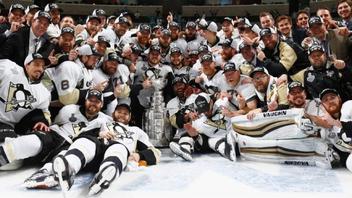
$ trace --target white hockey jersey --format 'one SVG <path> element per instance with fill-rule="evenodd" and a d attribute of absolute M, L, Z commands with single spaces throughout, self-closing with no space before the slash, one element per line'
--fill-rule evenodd
<path fill-rule="evenodd" d="M 50 114 L 48 108 L 50 101 L 50 94 L 48 90 L 44 87 L 42 83 L 31 83 L 28 78 L 23 68 L 15 63 L 7 59 L 1 59 L 0 62 L 0 122 L 8 124 L 13 126 L 21 120 L 24 116 L 30 112 L 35 109 L 41 109 L 43 113 Z"/>
<path fill-rule="evenodd" d="M 196 128 L 200 134 L 203 134 L 211 138 L 218 137 L 224 137 L 231 128 L 231 122 L 229 118 L 224 117 L 218 109 L 213 108 L 212 110 L 212 114 L 211 118 L 209 118 L 204 114 L 199 115 L 199 118 L 193 121 L 192 122 L 192 127 Z M 186 99 L 185 105 L 189 105 L 195 104 L 196 99 L 198 95 L 196 94 L 192 94 L 191 96 Z M 203 94 L 205 93 L 200 93 Z M 195 105 L 194 106 L 196 109 Z"/>
<path fill-rule="evenodd" d="M 55 119 L 54 124 L 49 128 L 57 133 L 67 141 L 72 143 L 72 139 L 78 136 L 84 129 L 88 130 L 94 127 L 96 128 L 98 126 L 103 130 L 107 130 L 106 120 L 112 120 L 112 118 L 101 112 L 99 112 L 98 116 L 94 119 L 90 121 L 84 115 L 84 110 L 81 106 L 72 104 L 71 105 L 67 105 L 62 108 L 59 113 Z"/>
<path fill-rule="evenodd" d="M 138 127 L 134 126 L 129 126 L 118 122 L 113 122 L 115 123 L 109 123 L 108 128 L 116 133 L 116 138 L 113 140 L 126 146 L 130 153 L 136 152 L 137 145 L 138 141 L 145 145 L 146 147 L 151 148 L 149 147 L 154 147 L 152 143 L 150 141 L 148 136 L 143 130 Z"/>
<path fill-rule="evenodd" d="M 91 70 L 88 70 L 84 65 L 78 58 L 75 62 L 71 61 L 66 61 L 54 68 L 50 68 L 45 71 L 48 76 L 54 83 L 56 87 L 59 96 L 62 96 L 70 93 L 76 88 L 80 90 L 82 90 L 89 89 L 93 80 Z"/>

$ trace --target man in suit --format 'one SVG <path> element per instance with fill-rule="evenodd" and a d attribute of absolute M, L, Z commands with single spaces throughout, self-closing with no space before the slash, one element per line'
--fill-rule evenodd
<path fill-rule="evenodd" d="M 2 44 L 10 34 L 17 31 L 22 25 L 22 21 L 24 14 L 25 16 L 25 11 L 24 7 L 20 4 L 12 4 L 9 10 L 8 19 L 8 21 L 3 22 L 5 23 L 0 23 L 0 44 Z"/>
<path fill-rule="evenodd" d="M 17 32 L 11 34 L 1 47 L 0 50 L 0 59 L 9 59 L 13 61 L 22 67 L 26 56 L 35 52 L 43 54 L 47 58 L 51 50 L 50 49 L 51 45 L 48 39 L 46 32 L 51 20 L 49 13 L 42 11 L 38 11 L 35 15 L 33 19 L 32 26 L 30 27 L 24 27 L 20 28 Z"/>
<path fill-rule="evenodd" d="M 301 45 L 301 43 L 306 36 L 307 38 L 307 30 L 305 29 L 297 28 L 299 29 L 294 29 L 292 24 L 292 20 L 291 17 L 284 15 L 280 15 L 276 20 L 276 24 L 280 35 L 283 41 L 289 41 L 297 43 L 299 45 Z"/>

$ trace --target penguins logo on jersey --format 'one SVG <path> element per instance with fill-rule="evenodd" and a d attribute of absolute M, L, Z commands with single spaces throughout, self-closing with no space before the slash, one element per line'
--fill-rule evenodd
<path fill-rule="evenodd" d="M 37 100 L 29 91 L 25 89 L 23 84 L 15 84 L 11 82 L 8 90 L 8 95 L 6 104 L 5 108 L 5 112 L 14 111 L 12 110 L 16 111 L 20 108 L 27 109 L 32 109 L 32 103 L 36 102 Z"/>
<path fill-rule="evenodd" d="M 81 133 L 81 130 L 87 126 L 86 123 L 82 122 L 78 122 L 80 123 L 72 124 L 72 125 L 75 136 L 75 137 Z"/>
<path fill-rule="evenodd" d="M 133 137 L 131 136 L 135 133 L 127 130 L 126 129 L 126 128 L 122 126 L 117 123 L 113 126 L 115 133 L 116 131 L 116 140 L 120 140 L 124 141 L 128 140 L 133 141 Z"/>

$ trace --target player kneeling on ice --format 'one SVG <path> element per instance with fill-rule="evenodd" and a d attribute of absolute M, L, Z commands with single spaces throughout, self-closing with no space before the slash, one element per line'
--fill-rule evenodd
<path fill-rule="evenodd" d="M 186 100 L 185 117 L 184 116 L 185 121 L 184 128 L 187 132 L 186 134 L 182 135 L 178 143 L 172 141 L 169 146 L 172 152 L 181 157 L 187 161 L 192 161 L 192 153 L 195 152 L 203 153 L 211 151 L 215 151 L 219 153 L 223 156 L 233 161 L 235 160 L 234 142 L 231 131 L 231 124 L 220 112 L 220 105 L 215 104 L 208 94 L 204 93 L 193 94 Z"/>
<path fill-rule="evenodd" d="M 114 179 L 120 175 L 122 171 L 126 166 L 128 161 L 133 161 L 138 162 L 145 161 L 147 165 L 154 165 L 159 162 L 161 152 L 151 144 L 147 135 L 144 131 L 137 127 L 128 125 L 131 117 L 129 105 L 124 104 L 118 104 L 113 114 L 114 121 L 106 120 L 107 125 L 107 129 L 102 131 L 99 127 L 91 129 L 80 135 L 69 148 L 65 155 L 58 155 L 53 161 L 53 168 L 57 182 L 58 180 L 63 191 L 68 190 L 73 185 L 74 177 L 80 170 L 84 168 L 88 170 L 98 171 L 90 185 L 89 195 L 97 194 L 108 187 Z"/>

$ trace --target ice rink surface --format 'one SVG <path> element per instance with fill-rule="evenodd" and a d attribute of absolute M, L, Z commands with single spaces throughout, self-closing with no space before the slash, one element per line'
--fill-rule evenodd
<path fill-rule="evenodd" d="M 272 198 L 307 197 L 312 198 L 316 197 L 323 198 L 327 197 L 332 198 L 352 198 L 352 173 L 344 168 L 340 168 L 333 170 L 327 170 L 313 167 L 271 164 L 248 161 L 244 161 L 232 162 L 216 154 L 196 155 L 193 162 L 186 162 L 170 153 L 169 149 L 162 149 L 163 156 L 160 165 L 152 166 L 133 172 L 123 172 L 120 178 L 114 181 L 110 187 L 97 197 L 118 198 L 139 198 L 143 197 L 160 198 L 165 198 L 176 197 L 181 198 L 230 197 L 234 198 L 241 197 L 268 197 Z M 59 190 L 28 190 L 22 186 L 24 179 L 31 175 L 37 168 L 25 168 L 15 171 L 0 171 L 0 191 L 1 197 L 22 197 L 49 198 L 64 197 L 63 193 Z M 66 198 L 82 197 L 86 197 L 88 186 L 94 174 L 84 173 L 76 176 L 74 184 L 70 191 L 65 194 Z"/>

